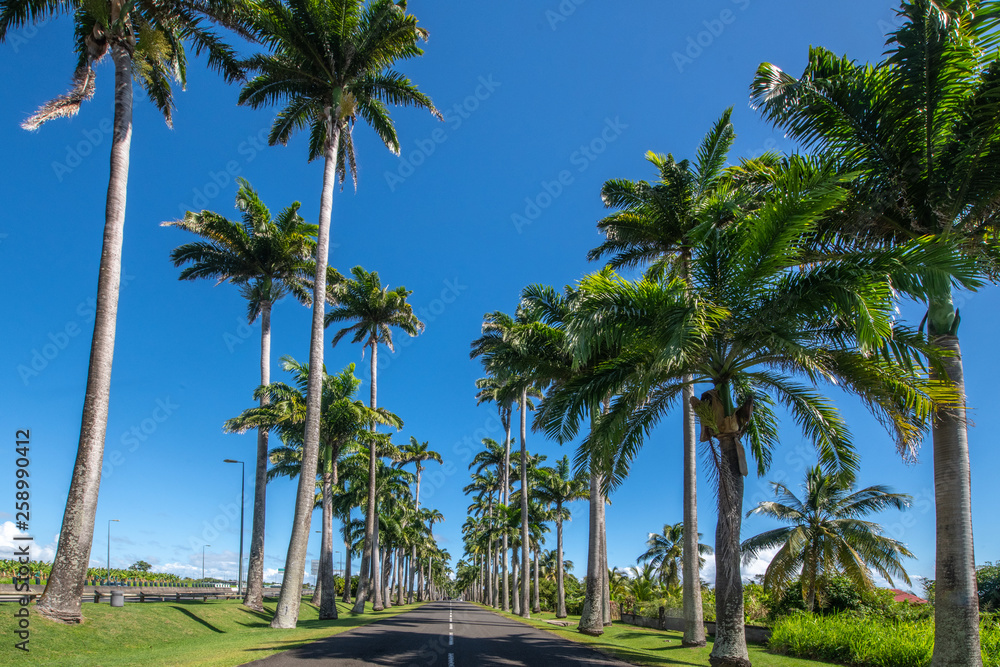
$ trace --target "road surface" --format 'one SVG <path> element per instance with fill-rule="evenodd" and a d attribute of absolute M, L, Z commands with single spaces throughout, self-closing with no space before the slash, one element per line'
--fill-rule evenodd
<path fill-rule="evenodd" d="M 358 667 L 366 665 L 446 667 L 527 666 L 557 667 L 568 666 L 601 667 L 605 666 L 626 667 L 627 663 L 611 659 L 581 644 L 563 639 L 555 635 L 500 616 L 470 603 L 441 601 L 429 603 L 411 611 L 248 664 L 257 667 L 310 667 L 331 666 Z"/>

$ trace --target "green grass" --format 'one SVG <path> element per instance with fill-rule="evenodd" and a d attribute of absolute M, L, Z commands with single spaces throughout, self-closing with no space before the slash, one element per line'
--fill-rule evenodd
<path fill-rule="evenodd" d="M 770 644 L 775 650 L 794 655 L 819 658 L 868 667 L 921 667 L 929 664 L 933 649 L 934 625 L 931 619 L 909 622 L 895 622 L 870 618 L 858 618 L 845 615 L 839 616 L 813 617 L 802 614 L 780 619 L 774 626 Z M 984 624 L 981 633 L 983 664 L 992 667 L 1000 666 L 1000 628 L 993 624 Z"/>
<path fill-rule="evenodd" d="M 556 618 L 553 612 L 534 613 L 529 621 L 485 606 L 490 611 L 552 633 L 569 640 L 588 644 L 602 653 L 638 665 L 708 665 L 712 642 L 711 636 L 707 646 L 700 648 L 685 648 L 681 646 L 682 633 L 656 630 L 627 625 L 617 622 L 606 628 L 603 636 L 595 637 L 581 634 L 576 630 L 579 616 L 570 616 L 565 620 L 571 624 L 566 627 L 555 626 L 544 622 Z M 812 660 L 768 653 L 764 647 L 751 644 L 749 648 L 750 659 L 754 667 L 817 667 L 823 663 Z"/>
<path fill-rule="evenodd" d="M 65 625 L 45 620 L 31 609 L 29 654 L 15 649 L 15 620 L 12 615 L 18 608 L 15 603 L 0 603 L 0 665 L 23 664 L 110 667 L 189 665 L 224 667 L 239 665 L 416 608 L 419 604 L 394 607 L 378 613 L 368 613 L 358 616 L 349 615 L 350 604 L 338 604 L 340 619 L 330 621 L 318 621 L 318 608 L 303 600 L 298 627 L 292 630 L 275 630 L 268 627 L 277 600 L 265 599 L 265 613 L 257 613 L 243 607 L 240 600 L 128 603 L 122 608 L 112 608 L 107 604 L 83 604 L 85 622 L 78 625 Z"/>

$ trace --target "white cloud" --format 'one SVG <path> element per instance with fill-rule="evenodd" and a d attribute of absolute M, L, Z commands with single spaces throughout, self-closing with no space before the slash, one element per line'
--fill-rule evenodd
<path fill-rule="evenodd" d="M 743 580 L 747 581 L 758 575 L 764 574 L 771 560 L 781 547 L 777 546 L 770 549 L 762 551 L 754 560 L 749 563 L 741 563 L 741 575 Z M 701 579 L 706 581 L 713 586 L 715 585 L 716 570 L 716 561 L 714 555 L 709 555 L 705 557 L 705 564 L 700 573 Z"/>
<path fill-rule="evenodd" d="M 54 535 L 48 545 L 39 545 L 37 539 L 33 541 L 17 540 L 16 543 L 14 537 L 23 535 L 12 521 L 5 521 L 0 528 L 0 552 L 7 558 L 25 545 L 29 545 L 29 554 L 32 561 L 44 561 L 51 562 L 54 558 L 58 541 L 58 534 Z"/>

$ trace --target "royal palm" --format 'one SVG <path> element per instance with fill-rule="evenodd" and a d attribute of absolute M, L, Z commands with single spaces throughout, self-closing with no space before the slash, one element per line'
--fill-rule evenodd
<path fill-rule="evenodd" d="M 912 372 L 920 340 L 916 333 L 894 324 L 891 283 L 950 270 L 969 278 L 974 271 L 945 246 L 923 240 L 887 253 L 843 252 L 820 258 L 812 243 L 820 216 L 844 201 L 843 179 L 827 164 L 794 158 L 777 174 L 762 206 L 728 226 L 703 228 L 690 262 L 690 281 L 626 281 L 606 271 L 582 280 L 566 336 L 581 365 L 607 345 L 620 345 L 623 353 L 565 384 L 546 404 L 554 417 L 546 426 L 564 439 L 572 438 L 592 402 L 613 394 L 617 399 L 582 445 L 609 461 L 609 487 L 621 483 L 648 430 L 658 422 L 691 380 L 713 386 L 692 404 L 702 423 L 701 440 L 708 443 L 718 487 L 716 606 L 717 633 L 711 657 L 712 665 L 749 665 L 745 641 L 739 544 L 744 477 L 749 471 L 744 439 L 762 475 L 777 441 L 774 406 L 780 402 L 815 446 L 825 469 L 851 475 L 858 465 L 846 425 L 830 400 L 817 390 L 818 383 L 833 383 L 863 398 L 867 407 L 892 428 L 901 448 L 917 443 L 933 408 L 932 398 L 951 399 L 955 393 Z M 885 348 L 887 357 L 870 353 Z"/>
<path fill-rule="evenodd" d="M 665 524 L 661 533 L 649 533 L 647 541 L 647 550 L 636 559 L 638 564 L 649 564 L 655 568 L 658 580 L 670 590 L 675 589 L 680 583 L 680 575 L 683 570 L 683 563 L 679 568 L 678 561 L 682 559 L 684 523 L 671 524 Z M 698 544 L 699 566 L 703 565 L 704 555 L 712 554 L 714 550 L 710 546 L 703 544 Z M 684 571 L 684 577 L 693 576 L 697 577 L 697 571 L 690 574 Z"/>
<path fill-rule="evenodd" d="M 569 502 L 590 498 L 587 477 L 581 474 L 572 475 L 568 458 L 564 456 L 554 468 L 543 468 L 539 484 L 535 491 L 536 498 L 553 506 L 553 519 L 556 524 L 557 541 L 556 558 L 556 573 L 557 595 L 556 618 L 567 618 L 565 599 L 563 547 L 563 522 L 571 517 L 569 511 L 565 506 Z"/>
<path fill-rule="evenodd" d="M 332 340 L 333 347 L 348 334 L 352 334 L 352 342 L 361 344 L 369 349 L 371 382 L 370 407 L 375 410 L 377 399 L 377 378 L 378 348 L 381 343 L 394 352 L 393 329 L 398 329 L 411 336 L 417 336 L 425 327 L 414 314 L 407 298 L 412 292 L 401 286 L 393 289 L 383 287 L 377 272 L 368 272 L 359 266 L 350 270 L 354 279 L 346 281 L 338 295 L 339 304 L 326 315 L 324 327 L 334 323 L 355 322 L 337 331 Z M 373 542 L 376 530 L 375 503 L 375 481 L 377 453 L 376 448 L 370 448 L 369 474 L 371 487 L 366 510 L 366 536 L 359 580 L 358 598 L 352 611 L 360 614 L 364 608 L 363 582 L 367 581 L 370 567 L 372 581 L 379 582 L 380 577 L 377 553 L 378 545 Z M 378 612 L 384 607 L 379 587 L 374 587 L 373 609 Z"/>
<path fill-rule="evenodd" d="M 333 191 L 338 177 L 343 181 L 348 171 L 355 175 L 353 128 L 358 118 L 368 124 L 391 151 L 399 153 L 399 141 L 386 104 L 413 105 L 436 112 L 429 98 L 403 75 L 391 69 L 394 63 L 423 54 L 417 43 L 428 35 L 407 12 L 403 3 L 379 0 L 262 0 L 253 5 L 253 28 L 255 36 L 269 48 L 269 52 L 251 57 L 246 64 L 256 74 L 242 89 L 238 102 L 256 108 L 273 104 L 282 104 L 269 134 L 269 144 L 285 144 L 298 129 L 310 129 L 308 157 L 324 159 L 323 185 L 320 200 L 314 289 L 325 295 Z M 304 476 L 300 481 L 283 585 L 272 627 L 287 628 L 296 626 L 302 572 L 305 562 L 312 492 Z M 304 447 L 304 463 L 312 464 L 317 456 L 320 373 L 323 362 L 324 303 L 314 299 L 309 364 L 313 370 L 308 395 L 309 404 Z"/>
<path fill-rule="evenodd" d="M 237 179 L 240 186 L 236 198 L 236 207 L 243 217 L 238 223 L 212 211 L 188 212 L 182 220 L 162 223 L 196 234 L 204 240 L 183 245 L 172 251 L 171 259 L 175 266 L 186 265 L 179 276 L 183 281 L 204 278 L 236 284 L 248 303 L 248 320 L 251 324 L 261 318 L 260 385 L 270 384 L 271 311 L 274 304 L 289 293 L 307 305 L 312 300 L 308 289 L 315 246 L 316 225 L 307 224 L 298 214 L 299 203 L 295 202 L 274 218 L 257 193 L 245 179 Z M 258 429 L 253 519 L 246 593 L 243 603 L 252 608 L 263 611 L 263 561 L 268 450 L 268 429 Z M 267 401 L 267 395 L 261 395 L 261 406 Z M 336 282 L 337 277 L 334 271 L 330 282 Z"/>
<path fill-rule="evenodd" d="M 76 115 L 82 103 L 94 97 L 96 65 L 109 54 L 114 64 L 114 116 L 110 152 L 110 170 L 105 211 L 102 251 L 98 274 L 94 327 L 78 448 L 52 572 L 37 607 L 40 614 L 55 620 L 76 623 L 81 621 L 81 597 L 90 557 L 110 399 L 110 387 L 120 280 L 130 147 L 132 134 L 133 81 L 137 82 L 171 127 L 173 107 L 171 79 L 184 85 L 186 77 L 185 43 L 197 52 L 208 51 L 208 64 L 231 81 L 243 76 L 234 52 L 204 25 L 205 18 L 221 21 L 242 34 L 234 4 L 226 0 L 208 0 L 197 3 L 138 0 L 133 3 L 103 0 L 82 3 L 76 0 L 3 0 L 0 4 L 0 42 L 5 41 L 8 31 L 64 13 L 74 14 L 77 63 L 69 91 L 45 104 L 21 125 L 32 131 L 51 119 Z"/>
<path fill-rule="evenodd" d="M 768 120 L 807 148 L 834 154 L 845 170 L 860 172 L 850 205 L 830 223 L 831 230 L 848 234 L 853 242 L 895 245 L 926 234 L 955 243 L 978 260 L 987 274 L 996 275 L 996 256 L 992 249 L 997 229 L 996 205 L 1000 196 L 1000 119 L 996 99 L 1000 95 L 994 3 L 921 0 L 900 5 L 901 27 L 888 37 L 886 59 L 873 65 L 859 64 L 821 48 L 811 48 L 803 76 L 796 78 L 770 63 L 761 64 L 752 85 L 753 102 Z M 936 525 L 935 637 L 932 665 L 981 665 L 972 523 L 969 448 L 964 395 L 963 363 L 958 339 L 959 317 L 953 301 L 954 284 L 945 277 L 936 278 L 925 293 L 911 294 L 928 305 L 926 321 L 930 341 L 948 353 L 939 372 L 953 382 L 960 393 L 955 403 L 940 411 L 933 425 Z"/>

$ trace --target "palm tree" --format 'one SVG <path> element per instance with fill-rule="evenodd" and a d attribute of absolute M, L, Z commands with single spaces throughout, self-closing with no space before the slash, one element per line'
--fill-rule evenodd
<path fill-rule="evenodd" d="M 487 402 L 494 402 L 497 406 L 500 420 L 505 432 L 501 485 L 503 494 L 500 503 L 506 506 L 510 501 L 510 462 L 511 424 L 513 405 L 520 399 L 516 381 L 510 378 L 502 379 L 498 376 L 491 375 L 477 380 L 477 405 Z M 502 611 L 510 611 L 510 596 L 506 554 L 509 547 L 508 541 L 509 536 L 505 526 L 502 535 L 501 559 L 502 575 Z M 529 389 L 529 394 L 537 393 Z"/>
<path fill-rule="evenodd" d="M 519 308 L 514 319 L 499 310 L 485 315 L 481 337 L 473 341 L 470 359 L 482 356 L 485 369 L 500 381 L 512 383 L 509 389 L 517 391 L 520 407 L 521 454 L 520 481 L 522 492 L 527 488 L 527 462 L 526 453 L 527 411 L 529 407 L 529 395 L 538 391 L 536 378 L 518 369 L 523 369 L 533 364 L 528 360 L 529 352 L 517 338 L 519 332 L 530 328 L 535 324 L 525 310 Z M 521 527 L 521 573 L 528 572 L 529 552 L 527 504 L 522 506 Z M 530 617 L 529 604 L 530 589 L 528 579 L 523 576 L 520 594 L 520 615 L 526 618 Z"/>
<path fill-rule="evenodd" d="M 423 107 L 440 117 L 431 100 L 403 75 L 391 69 L 394 63 L 423 54 L 417 43 L 428 35 L 405 10 L 405 4 L 384 0 L 262 0 L 254 5 L 253 30 L 258 39 L 269 46 L 272 52 L 251 57 L 246 63 L 257 75 L 244 86 L 238 102 L 256 108 L 276 103 L 285 105 L 277 115 L 268 138 L 269 144 L 285 144 L 297 129 L 310 127 L 309 160 L 323 156 L 324 166 L 314 284 L 317 293 L 325 294 L 333 191 L 338 177 L 343 182 L 348 170 L 356 176 L 352 130 L 358 115 L 369 124 L 389 149 L 398 155 L 399 141 L 385 104 Z M 312 492 L 303 477 L 299 486 L 285 577 L 272 628 L 291 628 L 296 623 L 309 529 L 309 505 Z M 314 299 L 309 363 L 314 372 L 310 385 L 304 456 L 310 466 L 317 456 L 320 371 L 323 361 L 324 302 Z"/>
<path fill-rule="evenodd" d="M 580 473 L 571 474 L 568 456 L 565 456 L 557 462 L 556 468 L 544 468 L 540 483 L 535 492 L 537 499 L 554 506 L 553 518 L 556 524 L 557 541 L 556 558 L 557 605 L 556 618 L 567 618 L 565 597 L 563 550 L 563 522 L 570 519 L 569 510 L 563 506 L 570 502 L 589 498 L 589 490 L 586 476 Z"/>
<path fill-rule="evenodd" d="M 442 460 L 439 453 L 429 449 L 429 442 L 420 443 L 415 437 L 411 436 L 409 444 L 401 447 L 403 458 L 397 463 L 401 465 L 409 463 L 416 463 L 415 510 L 419 510 L 419 505 L 421 473 L 424 468 L 422 462 L 432 460 L 441 464 Z M 411 570 L 410 575 L 409 590 L 412 597 L 413 583 L 413 571 Z M 414 543 L 411 548 L 411 561 L 415 560 L 416 544 Z M 407 602 L 413 602 L 411 597 Z"/>
<path fill-rule="evenodd" d="M 396 415 L 384 409 L 369 408 L 354 398 L 362 381 L 354 376 L 355 365 L 351 363 L 340 374 L 333 376 L 323 373 L 320 431 L 320 451 L 318 473 L 321 477 L 320 500 L 323 511 L 321 549 L 321 585 L 324 592 L 320 601 L 320 618 L 337 618 L 335 583 L 332 578 L 333 550 L 332 525 L 333 513 L 333 490 L 339 485 L 338 462 L 342 455 L 360 449 L 369 429 L 374 425 L 389 425 L 399 429 L 403 423 Z M 267 398 L 260 407 L 248 409 L 239 416 L 226 422 L 224 430 L 240 433 L 255 427 L 260 430 L 277 429 L 285 445 L 270 452 L 270 460 L 276 464 L 268 474 L 269 479 L 280 474 L 295 478 L 302 470 L 305 417 L 307 410 L 307 396 L 309 368 L 289 357 L 282 357 L 283 369 L 293 375 L 295 388 L 280 382 L 262 386 L 254 395 L 258 398 Z"/>
<path fill-rule="evenodd" d="M 636 559 L 638 564 L 648 563 L 656 568 L 658 580 L 670 589 L 674 589 L 680 584 L 680 572 L 683 567 L 678 568 L 678 560 L 682 558 L 682 551 L 684 524 L 678 523 L 673 525 L 664 524 L 662 534 L 648 533 L 647 550 Z M 702 556 L 712 554 L 713 550 L 710 546 L 703 544 L 698 544 L 699 562 L 699 571 L 704 562 Z M 692 576 L 685 572 L 684 577 Z M 693 576 L 697 576 L 697 570 Z"/>
<path fill-rule="evenodd" d="M 405 300 L 412 292 L 401 286 L 393 289 L 383 287 L 377 272 L 368 272 L 358 265 L 350 270 L 355 279 L 346 281 L 338 295 L 339 304 L 326 315 L 324 327 L 336 322 L 355 321 L 353 325 L 340 329 L 332 340 L 333 347 L 349 333 L 353 334 L 352 343 L 361 343 L 370 349 L 371 390 L 370 407 L 375 410 L 377 395 L 377 355 L 380 342 L 395 352 L 392 329 L 397 328 L 411 336 L 417 336 L 425 327 L 414 314 L 411 305 Z M 372 580 L 377 583 L 380 578 L 377 551 L 378 545 L 373 541 L 376 529 L 375 514 L 375 486 L 376 449 L 371 447 L 369 468 L 370 488 L 366 514 L 366 539 L 359 578 L 359 594 L 352 613 L 362 613 L 365 607 L 362 582 L 367 581 L 370 567 Z M 384 608 L 377 585 L 373 599 L 373 610 L 379 611 Z"/>
<path fill-rule="evenodd" d="M 746 562 L 752 561 L 761 551 L 780 546 L 764 574 L 764 587 L 778 591 L 784 590 L 795 576 L 800 576 L 803 598 L 809 611 L 813 610 L 819 597 L 820 604 L 825 581 L 834 574 L 846 576 L 861 590 L 874 590 L 874 585 L 870 570 L 874 570 L 892 584 L 892 574 L 901 577 L 907 584 L 911 584 L 900 557 L 914 557 L 904 544 L 883 535 L 881 525 L 860 519 L 866 515 L 892 508 L 903 510 L 911 505 L 910 495 L 893 493 L 887 486 L 875 485 L 855 492 L 852 485 L 841 477 L 825 473 L 818 465 L 807 471 L 802 501 L 783 484 L 771 482 L 777 501 L 765 501 L 746 513 L 767 516 L 792 525 L 764 532 L 744 541 L 741 546 Z"/>
<path fill-rule="evenodd" d="M 306 305 L 311 301 L 308 285 L 315 244 L 316 225 L 307 224 L 298 214 L 299 203 L 295 202 L 274 218 L 249 183 L 240 177 L 235 207 L 242 213 L 242 222 L 233 221 L 211 211 L 188 212 L 183 220 L 162 223 L 163 226 L 174 226 L 202 237 L 203 241 L 182 245 L 172 251 L 171 260 L 177 267 L 188 264 L 179 275 L 182 280 L 208 278 L 237 285 L 248 302 L 248 320 L 251 324 L 261 317 L 261 386 L 270 384 L 271 306 L 289 293 Z M 268 450 L 268 430 L 262 427 L 258 432 L 252 531 L 244 605 L 262 612 L 263 578 L 263 560 Z M 331 267 L 327 278 L 332 285 L 339 281 L 339 275 Z M 267 399 L 267 395 L 261 395 L 262 407 Z"/>
<path fill-rule="evenodd" d="M 862 398 L 867 407 L 893 430 L 900 447 L 914 446 L 937 401 L 952 399 L 954 392 L 917 374 L 917 355 L 927 351 L 916 332 L 892 324 L 894 306 L 888 285 L 918 273 L 924 277 L 946 271 L 968 279 L 974 269 L 941 244 L 921 240 L 888 252 L 843 251 L 819 257 L 812 242 L 821 216 L 844 200 L 843 178 L 829 165 L 796 158 L 776 174 L 762 206 L 734 224 L 706 230 L 691 259 L 690 280 L 627 282 L 607 271 L 583 279 L 566 334 L 581 365 L 608 344 L 621 345 L 621 355 L 568 382 L 545 400 L 549 413 L 542 426 L 563 441 L 574 437 L 591 404 L 610 395 L 618 398 L 581 445 L 609 462 L 609 488 L 621 483 L 646 434 L 684 391 L 686 375 L 714 387 L 692 403 L 702 425 L 701 440 L 708 445 L 718 490 L 716 605 L 717 633 L 711 656 L 713 665 L 745 665 L 749 661 L 745 644 L 739 542 L 744 476 L 748 474 L 744 437 L 763 475 L 777 441 L 774 405 L 781 402 L 816 448 L 825 469 L 851 475 L 858 465 L 847 427 L 832 403 L 815 388 L 819 381 L 831 382 Z"/>
<path fill-rule="evenodd" d="M 46 618 L 69 623 L 81 622 L 81 599 L 92 542 L 110 399 L 110 385 L 115 337 L 132 124 L 133 81 L 137 81 L 172 128 L 173 99 L 170 80 L 186 83 L 185 44 L 192 45 L 197 54 L 207 50 L 209 66 L 221 72 L 228 82 L 243 77 L 234 51 L 203 25 L 205 19 L 217 21 L 243 35 L 235 3 L 228 0 L 207 0 L 198 3 L 140 0 L 136 2 L 59 0 L 20 0 L 0 3 L 0 43 L 6 39 L 7 31 L 63 13 L 74 14 L 77 63 L 70 91 L 46 103 L 21 126 L 32 131 L 51 119 L 73 116 L 95 92 L 95 65 L 110 53 L 115 67 L 114 114 L 104 232 L 97 287 L 95 320 L 78 448 L 51 576 L 36 608 Z"/>
<path fill-rule="evenodd" d="M 654 183 L 621 179 L 607 181 L 602 188 L 602 198 L 606 207 L 619 210 L 598 222 L 598 229 L 606 235 L 606 241 L 587 254 L 592 261 L 611 254 L 608 266 L 615 269 L 645 267 L 650 277 L 676 275 L 686 279 L 697 227 L 706 223 L 721 225 L 731 221 L 734 208 L 747 190 L 730 187 L 724 172 L 725 162 L 736 136 L 730 119 L 732 110 L 728 108 L 704 138 L 698 149 L 696 164 L 649 152 L 645 156 L 657 171 L 658 180 Z M 694 397 L 694 383 L 689 378 L 681 402 L 683 417 L 684 470 L 683 479 L 685 533 L 691 537 L 683 545 L 685 566 L 688 572 L 696 573 L 698 568 L 697 487 L 697 451 L 696 422 L 691 402 Z M 686 646 L 704 646 L 706 642 L 701 599 L 700 577 L 696 575 L 684 579 L 683 603 L 685 624 L 682 644 Z"/>
<path fill-rule="evenodd" d="M 988 275 L 995 275 L 996 255 L 991 249 L 997 229 L 996 204 L 1000 195 L 1000 182 L 994 177 L 1000 167 L 1000 118 L 992 108 L 1000 88 L 997 67 L 994 3 L 906 0 L 900 7 L 901 27 L 888 37 L 886 59 L 873 65 L 859 65 L 822 48 L 811 47 L 805 71 L 798 80 L 771 63 L 761 64 L 752 85 L 752 101 L 767 119 L 807 147 L 836 155 L 844 170 L 860 172 L 851 202 L 829 226 L 856 241 L 877 245 L 896 245 L 924 234 L 952 241 L 978 260 Z M 981 665 L 979 616 L 972 531 L 970 468 L 963 365 L 958 338 L 959 315 L 953 301 L 954 284 L 940 277 L 911 295 L 927 304 L 926 322 L 931 343 L 947 353 L 935 374 L 954 383 L 959 393 L 956 401 L 939 411 L 933 425 L 936 522 L 935 638 L 932 665 Z"/>

